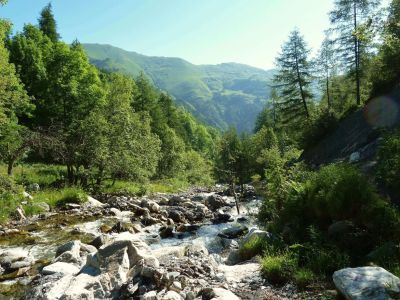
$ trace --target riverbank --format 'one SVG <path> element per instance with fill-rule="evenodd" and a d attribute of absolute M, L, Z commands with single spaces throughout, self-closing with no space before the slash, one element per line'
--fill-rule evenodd
<path fill-rule="evenodd" d="M 249 187 L 246 198 L 241 200 L 239 216 L 236 210 L 235 201 L 221 187 L 214 189 L 196 189 L 180 194 L 156 194 L 146 197 L 132 197 L 121 195 L 102 195 L 96 200 L 90 197 L 86 204 L 67 204 L 63 210 L 46 213 L 21 221 L 8 224 L 0 229 L 0 263 L 3 268 L 1 288 L 4 299 L 110 299 L 117 297 L 121 299 L 234 299 L 303 299 L 321 299 L 321 287 L 306 291 L 299 291 L 292 283 L 278 288 L 263 280 L 259 271 L 260 267 L 257 257 L 243 262 L 238 255 L 243 240 L 259 232 L 256 220 L 260 201 Z"/>

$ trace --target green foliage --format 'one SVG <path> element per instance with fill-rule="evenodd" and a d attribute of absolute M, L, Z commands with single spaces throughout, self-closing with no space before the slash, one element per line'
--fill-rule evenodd
<path fill-rule="evenodd" d="M 87 194 L 81 189 L 73 187 L 56 190 L 49 189 L 51 190 L 40 191 L 32 194 L 33 196 L 33 203 L 31 204 L 43 202 L 48 204 L 51 208 L 61 207 L 68 203 L 82 204 L 87 201 Z"/>
<path fill-rule="evenodd" d="M 298 30 L 295 30 L 290 33 L 289 39 L 282 47 L 282 53 L 277 57 L 276 62 L 278 69 L 278 73 L 274 76 L 274 81 L 278 88 L 279 100 L 277 104 L 280 114 L 284 123 L 290 123 L 291 125 L 298 124 L 309 118 L 310 114 L 309 103 L 312 97 L 310 88 L 311 80 L 311 66 L 308 57 L 310 52 L 303 38 Z"/>
<path fill-rule="evenodd" d="M 286 254 L 273 256 L 265 256 L 261 261 L 261 271 L 264 277 L 270 282 L 274 284 L 282 284 L 288 282 L 292 277 L 296 269 L 297 265 L 296 259 L 292 257 L 287 252 Z"/>
<path fill-rule="evenodd" d="M 383 141 L 378 150 L 377 159 L 377 177 L 380 183 L 381 183 L 395 195 L 400 195 L 400 131 L 396 131 L 393 133 L 387 134 Z"/>
<path fill-rule="evenodd" d="M 304 126 L 302 133 L 301 141 L 301 145 L 303 149 L 308 149 L 313 146 L 317 143 L 322 140 L 335 130 L 339 122 L 338 118 L 333 111 L 329 110 L 324 110 L 317 114 L 313 114 L 313 115 L 309 123 Z"/>
<path fill-rule="evenodd" d="M 243 262 L 244 261 L 250 259 L 255 256 L 257 255 L 261 255 L 266 247 L 266 241 L 262 238 L 257 236 L 249 240 L 240 247 L 240 249 L 239 254 Z"/>
<path fill-rule="evenodd" d="M 184 168 L 181 177 L 190 184 L 197 185 L 209 186 L 213 183 L 212 176 L 212 167 L 211 162 L 203 158 L 198 152 L 191 150 L 183 154 L 182 161 Z"/>
<path fill-rule="evenodd" d="M 303 288 L 305 288 L 310 284 L 315 281 L 315 276 L 313 272 L 308 269 L 306 269 L 302 268 L 295 271 L 294 276 L 293 274 L 294 281 L 298 287 Z"/>
<path fill-rule="evenodd" d="M 57 32 L 57 27 L 56 22 L 54 16 L 52 12 L 52 7 L 50 2 L 47 6 L 45 6 L 41 12 L 41 15 L 38 21 L 39 23 L 39 27 L 42 32 L 52 40 L 52 42 L 57 42 L 59 38 L 59 34 Z"/>

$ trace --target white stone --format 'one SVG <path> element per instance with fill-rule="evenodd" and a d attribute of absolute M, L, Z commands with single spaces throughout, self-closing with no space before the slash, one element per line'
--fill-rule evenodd
<path fill-rule="evenodd" d="M 182 300 L 182 298 L 177 292 L 173 291 L 168 291 L 162 298 L 162 300 Z"/>
<path fill-rule="evenodd" d="M 213 289 L 215 297 L 214 296 L 213 300 L 240 300 L 240 298 L 238 297 L 230 291 L 222 288 L 215 288 Z"/>
<path fill-rule="evenodd" d="M 95 199 L 90 196 L 88 196 L 88 200 L 85 204 L 85 206 L 90 207 L 103 207 L 105 204 Z"/>
<path fill-rule="evenodd" d="M 360 153 L 358 152 L 353 152 L 350 156 L 349 161 L 350 163 L 357 162 L 359 161 L 361 157 L 360 158 Z"/>
<path fill-rule="evenodd" d="M 25 191 L 23 193 L 24 198 L 26 198 L 32 200 L 33 198 L 30 194 Z"/>
<path fill-rule="evenodd" d="M 333 280 L 336 287 L 348 300 L 364 300 L 373 299 L 377 300 L 396 299 L 400 299 L 400 279 L 384 269 L 380 267 L 361 267 L 357 268 L 348 268 L 337 271 L 333 274 Z"/>
<path fill-rule="evenodd" d="M 49 275 L 57 273 L 60 273 L 65 275 L 68 274 L 74 275 L 78 274 L 80 269 L 75 266 L 74 265 L 62 262 L 57 262 L 55 263 L 54 263 L 44 267 L 42 270 L 42 274 L 45 275 Z"/>
<path fill-rule="evenodd" d="M 157 300 L 157 295 L 156 291 L 150 291 L 143 295 L 143 300 Z"/>

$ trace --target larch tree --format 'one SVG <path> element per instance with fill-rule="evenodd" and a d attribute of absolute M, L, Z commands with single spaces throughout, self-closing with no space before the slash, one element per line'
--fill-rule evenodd
<path fill-rule="evenodd" d="M 276 64 L 278 71 L 274 78 L 275 86 L 279 94 L 279 101 L 278 105 L 280 114 L 283 118 L 283 122 L 288 123 L 297 123 L 305 119 L 309 119 L 310 115 L 309 106 L 308 102 L 312 99 L 311 87 L 312 75 L 311 65 L 308 58 L 310 52 L 304 39 L 298 30 L 295 30 L 290 33 L 289 40 L 282 46 L 282 51 L 276 60 Z"/>
<path fill-rule="evenodd" d="M 363 59 L 373 38 L 372 38 L 374 18 L 374 12 L 380 2 L 379 0 L 335 0 L 334 4 L 334 8 L 330 13 L 330 21 L 333 27 L 332 30 L 336 36 L 336 43 L 341 59 L 346 70 L 353 72 L 356 85 L 356 97 L 357 105 L 361 105 L 361 84 Z"/>

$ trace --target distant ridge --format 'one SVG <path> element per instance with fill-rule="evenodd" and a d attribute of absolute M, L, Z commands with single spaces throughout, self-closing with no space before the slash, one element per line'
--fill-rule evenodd
<path fill-rule="evenodd" d="M 146 56 L 135 52 L 130 52 L 110 45 L 92 44 L 83 44 L 92 63 L 101 68 L 124 73 L 136 77 L 142 70 L 159 89 L 167 91 L 175 97 L 178 103 L 184 106 L 201 120 L 212 126 L 223 129 L 233 126 L 241 132 L 249 132 L 253 130 L 255 118 L 265 105 L 270 92 L 268 84 L 274 74 L 274 70 L 267 71 L 246 65 L 235 63 L 226 63 L 215 65 L 195 65 L 179 58 Z"/>

